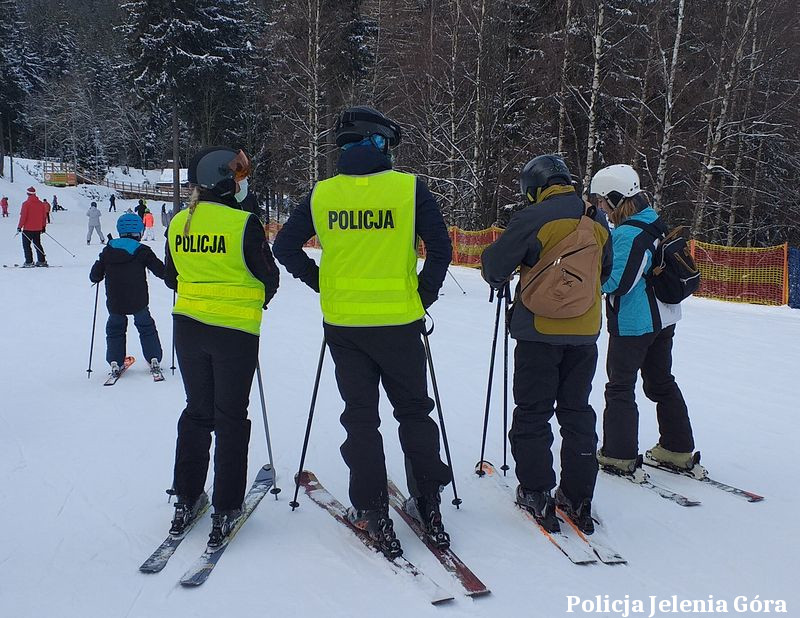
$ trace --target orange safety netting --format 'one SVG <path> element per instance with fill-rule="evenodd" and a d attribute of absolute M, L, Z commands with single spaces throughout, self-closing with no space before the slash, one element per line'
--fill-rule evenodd
<path fill-rule="evenodd" d="M 771 305 L 782 305 L 788 303 L 788 288 L 787 245 L 783 245 L 763 248 L 743 248 L 722 246 L 693 241 L 692 250 L 694 258 L 701 275 L 701 286 L 696 295 L 721 300 Z"/>

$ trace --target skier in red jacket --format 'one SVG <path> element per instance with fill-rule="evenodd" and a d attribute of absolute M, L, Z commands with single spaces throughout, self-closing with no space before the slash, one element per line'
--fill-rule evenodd
<path fill-rule="evenodd" d="M 36 195 L 35 187 L 28 187 L 27 192 L 28 197 L 22 205 L 17 231 L 22 234 L 22 241 L 25 258 L 24 267 L 47 267 L 46 257 L 41 244 L 41 234 L 46 230 L 47 214 L 47 207 Z M 31 244 L 35 247 L 37 254 L 37 263 L 33 263 Z"/>
<path fill-rule="evenodd" d="M 9 205 L 8 202 L 8 198 L 4 195 L 0 201 L 0 207 L 2 210 L 2 217 L 7 217 L 9 216 L 8 209 Z"/>

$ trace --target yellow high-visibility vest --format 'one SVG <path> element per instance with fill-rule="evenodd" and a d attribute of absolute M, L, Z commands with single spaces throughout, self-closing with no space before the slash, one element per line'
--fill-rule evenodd
<path fill-rule="evenodd" d="M 265 293 L 264 285 L 247 268 L 243 251 L 243 236 L 250 213 L 211 202 L 199 202 L 192 215 L 188 235 L 183 234 L 189 211 L 184 209 L 171 220 L 168 232 L 170 252 L 178 274 L 178 289 L 173 314 L 187 316 L 206 324 L 239 330 L 259 336 Z"/>
<path fill-rule="evenodd" d="M 383 326 L 408 324 L 423 317 L 424 311 L 418 292 L 415 220 L 416 176 L 391 170 L 371 175 L 357 176 L 339 175 L 316 184 L 311 199 L 311 208 L 314 225 L 322 250 L 319 278 L 320 300 L 324 320 L 327 324 L 346 326 Z"/>

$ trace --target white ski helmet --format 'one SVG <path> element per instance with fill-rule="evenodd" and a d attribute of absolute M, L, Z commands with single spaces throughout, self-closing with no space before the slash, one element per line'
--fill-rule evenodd
<path fill-rule="evenodd" d="M 591 180 L 590 193 L 599 195 L 605 198 L 613 208 L 617 208 L 624 198 L 632 197 L 641 192 L 639 175 L 631 166 L 624 164 L 616 164 L 600 169 Z"/>

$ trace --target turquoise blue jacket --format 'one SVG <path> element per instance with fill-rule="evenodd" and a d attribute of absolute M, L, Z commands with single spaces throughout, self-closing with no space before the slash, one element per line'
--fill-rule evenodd
<path fill-rule="evenodd" d="M 613 266 L 611 276 L 602 284 L 602 290 L 606 295 L 606 311 L 609 334 L 623 336 L 638 336 L 658 331 L 680 320 L 680 305 L 667 305 L 658 301 L 646 280 L 652 269 L 653 254 L 656 247 L 656 239 L 641 229 L 623 223 L 612 230 Z M 628 219 L 654 224 L 666 233 L 666 227 L 652 207 L 648 206 Z"/>

